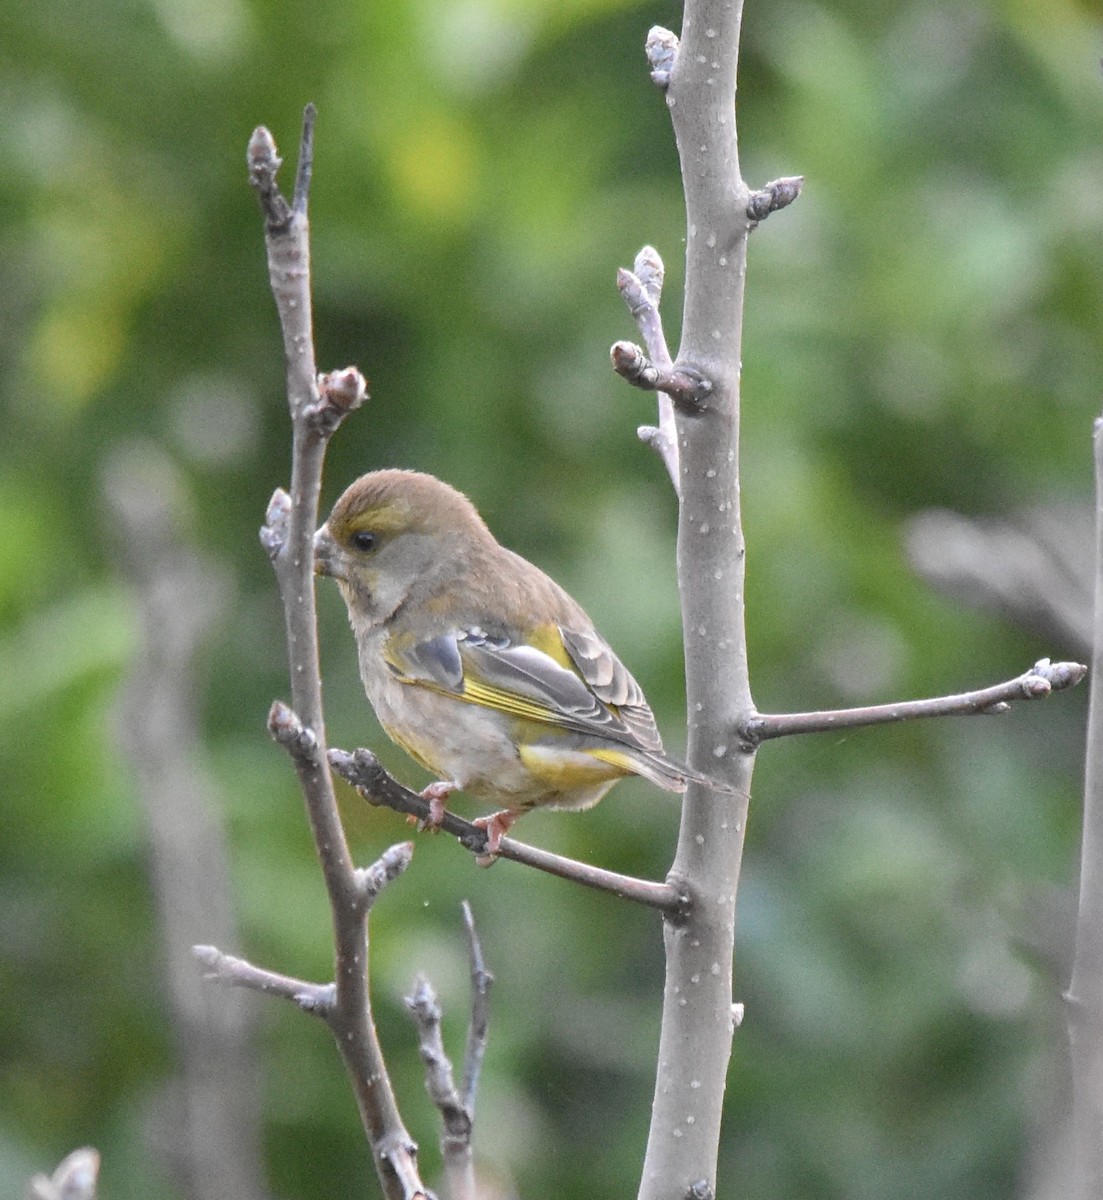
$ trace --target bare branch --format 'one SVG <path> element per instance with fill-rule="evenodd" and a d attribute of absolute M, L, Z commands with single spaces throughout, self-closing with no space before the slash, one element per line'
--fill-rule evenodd
<path fill-rule="evenodd" d="M 441 1010 L 433 989 L 425 976 L 418 976 L 413 993 L 404 1000 L 418 1032 L 420 1054 L 425 1067 L 425 1083 L 428 1094 L 441 1115 L 442 1127 L 440 1142 L 442 1158 L 449 1183 L 449 1200 L 475 1200 L 476 1193 L 471 1139 L 473 1120 L 455 1085 L 451 1063 L 444 1048 L 441 1030 Z"/>
<path fill-rule="evenodd" d="M 391 860 L 364 873 L 354 869 L 338 811 L 325 747 L 315 599 L 313 538 L 317 524 L 323 460 L 328 440 L 343 418 L 366 399 L 366 385 L 355 367 L 319 377 L 313 346 L 308 200 L 312 167 L 314 108 L 306 108 L 293 206 L 282 199 L 275 181 L 280 162 L 272 136 L 262 127 L 255 132 L 249 146 L 250 177 L 264 212 L 270 282 L 282 329 L 293 440 L 291 485 L 274 493 L 260 537 L 275 571 L 284 611 L 291 683 L 291 705 L 275 704 L 269 717 L 270 732 L 288 750 L 297 771 L 333 915 L 336 958 L 332 1001 L 324 1012 L 350 1076 L 386 1200 L 412 1200 L 429 1196 L 417 1172 L 416 1146 L 402 1123 L 373 1022 L 368 981 L 367 910 L 379 887 L 409 861 L 409 848 L 391 849 Z M 322 1000 L 322 993 L 307 992 L 312 999 Z M 273 991 L 279 977 L 267 977 Z"/>
<path fill-rule="evenodd" d="M 754 754 L 716 754 L 732 742 L 732 730 L 754 713 L 748 678 L 744 607 L 744 553 L 738 472 L 739 391 L 749 192 L 741 177 L 736 132 L 735 87 L 742 0 L 686 0 L 680 39 L 658 27 L 648 34 L 646 50 L 653 81 L 663 87 L 678 147 L 686 206 L 686 265 L 681 342 L 673 365 L 676 372 L 710 383 L 707 403 L 676 404 L 675 420 L 680 462 L 678 573 L 685 646 L 689 766 L 713 775 L 719 766 L 732 794 L 713 793 L 693 784 L 685 792 L 677 850 L 669 879 L 685 882 L 692 897 L 681 930 L 667 930 L 664 999 L 654 1100 L 638 1200 L 671 1200 L 696 1187 L 702 1196 L 714 1192 L 723 1100 L 733 1032 L 731 983 L 736 899 Z M 624 360 L 645 377 L 647 367 L 628 352 Z"/>
<path fill-rule="evenodd" d="M 1005 682 L 965 693 L 848 709 L 788 714 L 753 714 L 738 731 L 745 744 L 752 747 L 766 740 L 790 735 L 831 731 L 931 717 L 1002 713 L 1009 710 L 1011 702 L 1041 699 L 1053 692 L 1076 686 L 1088 672 L 1086 666 L 1070 662 L 1053 663 L 1043 658 L 1025 673 Z"/>
<path fill-rule="evenodd" d="M 665 273 L 663 260 L 652 246 L 644 246 L 636 256 L 633 272 L 620 268 L 617 275 L 618 288 L 641 333 L 649 356 L 662 370 L 672 370 L 673 366 L 659 312 L 659 306 Z M 680 492 L 679 456 L 673 404 L 668 394 L 658 392 L 658 426 L 640 426 L 637 431 L 640 440 L 654 449 L 663 461 L 676 493 Z"/>
<path fill-rule="evenodd" d="M 309 194 L 313 169 L 313 147 L 316 110 L 314 103 L 308 103 L 304 110 L 303 122 L 293 200 L 293 210 L 295 214 L 304 217 L 307 213 Z"/>
<path fill-rule="evenodd" d="M 640 347 L 627 341 L 618 341 L 611 347 L 610 356 L 614 370 L 631 384 L 643 390 L 665 392 L 677 406 L 698 412 L 712 389 L 712 383 L 692 367 L 668 367 L 652 362 Z"/>
<path fill-rule="evenodd" d="M 313 983 L 255 966 L 242 958 L 226 954 L 211 945 L 195 945 L 192 952 L 204 969 L 204 979 L 227 986 L 247 989 L 290 1000 L 303 1010 L 324 1020 L 328 1019 L 333 1010 L 335 997 L 335 985 Z"/>
<path fill-rule="evenodd" d="M 285 230 L 291 219 L 291 210 L 278 188 L 276 178 L 283 161 L 278 155 L 275 141 L 267 128 L 260 126 L 255 129 L 248 146 L 247 159 L 251 184 L 256 192 L 268 230 L 273 232 Z"/>
<path fill-rule="evenodd" d="M 488 1039 L 489 1009 L 489 990 L 494 978 L 486 967 L 480 942 L 469 903 L 465 900 L 461 905 L 468 943 L 472 988 L 472 1007 L 465 1050 L 462 1080 L 462 1098 L 464 1106 L 473 1121 L 478 1084 Z"/>
<path fill-rule="evenodd" d="M 497 856 L 567 879 L 584 886 L 612 893 L 626 899 L 657 909 L 672 918 L 680 919 L 688 902 L 684 893 L 669 884 L 636 879 L 554 854 L 503 836 Z M 387 773 L 370 750 L 360 748 L 351 753 L 335 748 L 329 751 L 329 760 L 334 771 L 352 785 L 367 802 L 413 817 L 421 824 L 429 820 L 429 800 L 402 786 Z M 439 829 L 454 837 L 478 858 L 486 858 L 487 831 L 445 810 Z"/>
<path fill-rule="evenodd" d="M 1103 873 L 1103 689 L 1103 453 L 1103 418 L 1095 422 L 1093 442 L 1096 490 L 1096 524 L 1094 634 L 1088 726 L 1079 898 L 1074 959 L 1069 988 L 1066 996 L 1073 1087 L 1072 1158 L 1070 1173 L 1074 1200 L 1092 1200 L 1103 1192 L 1103 1142 L 1099 1139 L 1103 1121 Z"/>

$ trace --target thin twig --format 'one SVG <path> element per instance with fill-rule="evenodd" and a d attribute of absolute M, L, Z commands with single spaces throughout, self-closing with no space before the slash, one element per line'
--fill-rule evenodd
<path fill-rule="evenodd" d="M 461 905 L 468 944 L 472 990 L 472 1006 L 465 1049 L 462 1078 L 462 1099 L 465 1108 L 474 1122 L 475 1105 L 479 1079 L 488 1041 L 489 1011 L 489 990 L 494 977 L 486 967 L 480 942 L 469 902 L 464 900 Z"/>
<path fill-rule="evenodd" d="M 651 360 L 664 370 L 673 370 L 673 365 L 663 327 L 659 308 L 666 267 L 657 251 L 648 244 L 637 253 L 632 272 L 622 268 L 617 273 L 618 289 L 638 327 Z M 680 494 L 679 454 L 673 404 L 669 395 L 660 391 L 658 395 L 658 426 L 639 426 L 637 436 L 658 453 L 666 468 L 676 494 Z"/>
<path fill-rule="evenodd" d="M 669 884 L 638 879 L 580 862 L 504 837 L 499 844 L 498 856 L 572 881 L 580 885 L 611 893 L 658 910 L 671 918 L 680 919 L 688 902 L 685 894 Z M 333 747 L 329 752 L 329 761 L 335 772 L 352 785 L 367 802 L 413 817 L 420 823 L 429 818 L 429 802 L 417 793 L 405 788 L 386 772 L 370 749 L 359 748 L 353 754 Z M 478 858 L 486 856 L 487 834 L 485 830 L 445 810 L 439 829 L 454 837 Z"/>
<path fill-rule="evenodd" d="M 328 1018 L 334 1007 L 335 989 L 333 984 L 317 984 L 258 967 L 239 957 L 223 953 L 216 947 L 208 945 L 197 945 L 192 948 L 194 956 L 204 969 L 204 979 L 231 987 L 248 989 L 292 1001 L 303 1010 L 324 1020 Z"/>
<path fill-rule="evenodd" d="M 770 739 L 798 734 L 825 732 L 931 717 L 1002 713 L 1008 711 L 1013 702 L 1041 699 L 1056 691 L 1075 686 L 1087 673 L 1086 666 L 1071 662 L 1052 663 L 1043 658 L 1022 675 L 996 685 L 959 694 L 847 709 L 787 714 L 755 714 L 744 723 L 739 732 L 744 743 L 750 748 Z"/>
<path fill-rule="evenodd" d="M 642 390 L 665 392 L 677 406 L 693 411 L 698 411 L 712 390 L 712 383 L 692 367 L 667 366 L 651 361 L 638 345 L 625 341 L 618 341 L 611 347 L 610 354 L 613 369 L 628 382 Z"/>
<path fill-rule="evenodd" d="M 440 1113 L 442 1125 L 440 1143 L 442 1158 L 449 1185 L 449 1200 L 475 1200 L 476 1193 L 472 1144 L 473 1116 L 464 1103 L 455 1084 L 451 1062 L 445 1050 L 441 1030 L 441 1009 L 432 986 L 424 976 L 418 976 L 413 993 L 404 1000 L 418 1032 L 419 1050 L 425 1069 L 425 1085 L 431 1100 Z"/>

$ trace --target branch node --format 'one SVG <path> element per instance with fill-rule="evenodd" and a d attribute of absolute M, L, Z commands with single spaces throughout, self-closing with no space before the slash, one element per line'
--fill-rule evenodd
<path fill-rule="evenodd" d="M 276 178 L 283 161 L 279 156 L 274 138 L 265 126 L 257 126 L 248 142 L 247 155 L 250 183 L 257 195 L 268 230 L 272 232 L 284 231 L 289 225 L 292 217 L 292 210 L 278 189 Z"/>
<path fill-rule="evenodd" d="M 705 398 L 712 392 L 712 383 L 694 368 L 676 365 L 665 367 L 652 361 L 637 344 L 619 340 L 611 347 L 610 356 L 614 370 L 631 384 L 643 390 L 664 392 L 674 403 L 685 411 L 700 412 Z"/>
<path fill-rule="evenodd" d="M 353 874 L 365 911 L 371 907 L 384 887 L 399 877 L 411 863 L 414 851 L 414 844 L 408 841 L 391 845 L 377 860 L 368 867 L 355 869 Z"/>
<path fill-rule="evenodd" d="M 750 220 L 757 223 L 763 220 L 772 213 L 786 207 L 795 201 L 801 192 L 804 180 L 803 176 L 781 177 L 768 183 L 762 188 L 751 193 L 746 206 L 746 214 Z"/>
<path fill-rule="evenodd" d="M 657 307 L 660 301 L 665 275 L 665 268 L 662 258 L 654 247 L 646 244 L 638 253 L 634 262 L 633 271 L 653 304 Z"/>
<path fill-rule="evenodd" d="M 318 740 L 313 731 L 303 724 L 295 712 L 284 702 L 276 699 L 271 706 L 267 721 L 267 730 L 275 741 L 286 749 L 294 760 L 304 762 L 312 760 L 318 749 Z"/>
<path fill-rule="evenodd" d="M 282 488 L 277 488 L 270 499 L 266 512 L 264 525 L 259 529 L 259 537 L 261 544 L 272 563 L 279 557 L 287 543 L 290 527 L 291 500 L 289 494 Z"/>
<path fill-rule="evenodd" d="M 654 84 L 665 91 L 669 85 L 679 44 L 677 36 L 666 28 L 656 25 L 649 30 L 645 45 L 645 52 L 650 68 L 650 76 Z"/>
<path fill-rule="evenodd" d="M 357 368 L 350 366 L 338 371 L 320 374 L 317 378 L 318 401 L 306 407 L 303 411 L 304 418 L 321 437 L 328 438 L 334 433 L 346 416 L 370 398 L 367 381 Z"/>
<path fill-rule="evenodd" d="M 1053 663 L 1047 658 L 1043 658 L 1034 664 L 1031 673 L 1040 676 L 1048 682 L 1053 690 L 1057 691 L 1076 686 L 1085 678 L 1088 669 L 1086 665 L 1074 662 L 1063 662 Z"/>

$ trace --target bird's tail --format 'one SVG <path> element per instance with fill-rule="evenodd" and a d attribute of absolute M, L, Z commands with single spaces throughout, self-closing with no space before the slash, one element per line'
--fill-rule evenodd
<path fill-rule="evenodd" d="M 642 777 L 667 791 L 682 793 L 690 783 L 696 783 L 718 793 L 730 795 L 740 794 L 740 789 L 696 770 L 662 752 L 623 747 L 617 747 L 589 751 L 596 757 Z"/>

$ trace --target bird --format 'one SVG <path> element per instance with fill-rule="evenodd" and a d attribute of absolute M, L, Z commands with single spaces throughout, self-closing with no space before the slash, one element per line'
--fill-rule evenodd
<path fill-rule="evenodd" d="M 357 646 L 361 681 L 386 735 L 437 778 L 420 794 L 429 801 L 428 827 L 438 827 L 454 790 L 503 807 L 473 822 L 487 833 L 485 859 L 492 861 L 504 836 L 520 815 L 535 808 L 589 809 L 624 776 L 641 776 L 664 790 L 681 793 L 692 781 L 720 791 L 734 790 L 668 756 L 642 689 L 578 603 L 541 569 L 499 543 L 467 496 L 430 474 L 389 468 L 362 475 L 343 492 L 314 537 L 315 573 L 335 579 L 345 602 Z"/>

